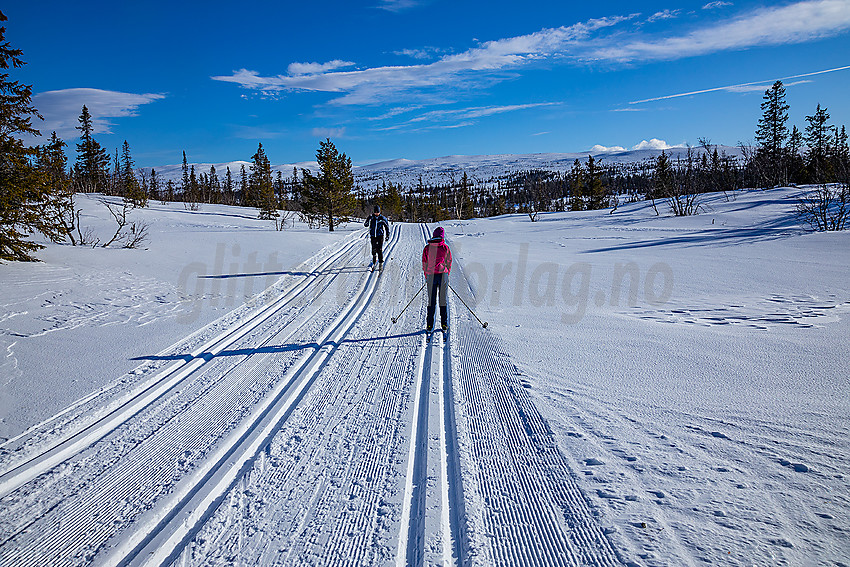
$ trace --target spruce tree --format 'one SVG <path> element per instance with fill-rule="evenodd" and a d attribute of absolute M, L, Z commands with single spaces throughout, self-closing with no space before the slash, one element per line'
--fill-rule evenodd
<path fill-rule="evenodd" d="M 606 203 L 607 190 L 604 186 L 602 179 L 602 172 L 598 166 L 596 160 L 589 154 L 586 169 L 587 169 L 586 180 L 586 193 L 589 198 L 588 203 L 588 209 L 593 210 L 601 209 L 605 207 Z"/>
<path fill-rule="evenodd" d="M 356 199 L 352 192 L 354 184 L 351 161 L 344 152 L 340 154 L 329 138 L 321 143 L 316 155 L 319 170 L 316 176 L 306 169 L 302 170 L 303 187 L 302 200 L 303 213 L 311 224 L 315 222 L 329 227 L 329 231 L 334 231 L 336 224 L 348 221 L 356 206 Z"/>
<path fill-rule="evenodd" d="M 757 150 L 760 158 L 763 162 L 765 171 L 768 176 L 768 183 L 774 186 L 783 185 L 787 182 L 787 176 L 784 152 L 784 146 L 789 134 L 787 125 L 789 105 L 785 101 L 785 89 L 780 81 L 776 81 L 770 89 L 766 90 L 761 104 L 762 116 L 759 120 L 755 137 L 758 144 Z"/>
<path fill-rule="evenodd" d="M 37 149 L 37 167 L 44 174 L 47 185 L 44 214 L 48 223 L 57 230 L 49 235 L 53 242 L 62 242 L 68 237 L 73 245 L 77 244 L 74 234 L 75 224 L 75 207 L 73 190 L 67 170 L 67 157 L 64 150 L 67 144 L 53 131 L 49 142 Z"/>
<path fill-rule="evenodd" d="M 259 143 L 257 152 L 252 156 L 251 173 L 249 181 L 249 191 L 256 204 L 252 205 L 260 209 L 259 219 L 269 220 L 278 216 L 277 207 L 271 170 L 270 162 L 266 155 L 261 143 Z"/>
<path fill-rule="evenodd" d="M 190 188 L 189 185 L 189 168 L 186 154 L 185 149 L 182 153 L 182 163 L 181 167 L 182 173 L 182 183 L 181 183 L 184 194 L 188 193 Z"/>
<path fill-rule="evenodd" d="M 230 205 L 235 205 L 234 184 L 232 174 L 228 165 L 226 171 L 223 190 L 223 200 L 225 204 Z"/>
<path fill-rule="evenodd" d="M 152 167 L 150 174 L 150 180 L 149 184 L 150 190 L 150 196 L 155 199 L 163 200 L 160 191 L 160 183 L 158 175 Z"/>
<path fill-rule="evenodd" d="M 120 175 L 120 180 L 123 191 L 124 198 L 128 201 L 135 207 L 147 207 L 148 195 L 135 176 L 135 163 L 131 155 L 129 143 L 125 140 L 122 147 L 122 153 Z"/>
<path fill-rule="evenodd" d="M 583 198 L 585 193 L 585 177 L 582 165 L 579 159 L 576 159 L 573 165 L 570 176 L 571 198 L 570 209 L 573 211 L 579 211 L 584 210 L 585 207 Z"/>
<path fill-rule="evenodd" d="M 809 171 L 811 181 L 818 183 L 826 183 L 830 178 L 830 165 L 828 159 L 828 155 L 830 143 L 830 127 L 828 123 L 830 117 L 826 108 L 822 108 L 818 103 L 815 114 L 805 118 L 808 123 L 805 129 L 805 139 L 809 149 L 807 156 L 807 167 Z"/>
<path fill-rule="evenodd" d="M 32 103 L 32 86 L 13 81 L 5 69 L 23 67 L 22 51 L 11 47 L 5 39 L 6 26 L 0 26 L 0 75 L 0 150 L 0 260 L 25 261 L 37 261 L 31 254 L 44 246 L 27 239 L 35 230 L 54 240 L 61 238 L 61 226 L 52 222 L 46 211 L 52 199 L 49 175 L 32 164 L 38 153 L 37 149 L 25 145 L 16 135 L 41 135 L 32 125 L 32 117 L 41 118 Z M 0 22 L 8 19 L 0 11 Z"/>
<path fill-rule="evenodd" d="M 248 176 L 244 164 L 241 165 L 240 176 L 239 190 L 240 196 L 240 205 L 245 206 L 251 206 L 246 203 L 246 197 L 249 191 Z"/>
<path fill-rule="evenodd" d="M 93 124 L 91 115 L 86 105 L 83 105 L 79 120 L 80 125 L 75 128 L 80 131 L 80 140 L 77 144 L 77 159 L 75 169 L 77 176 L 75 180 L 78 192 L 90 192 L 107 191 L 107 170 L 110 158 L 106 150 L 93 138 Z"/>

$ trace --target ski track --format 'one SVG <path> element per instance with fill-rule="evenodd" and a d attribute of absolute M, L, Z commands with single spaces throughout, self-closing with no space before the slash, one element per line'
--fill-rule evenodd
<path fill-rule="evenodd" d="M 415 302 L 394 326 L 390 321 L 422 283 L 419 258 L 429 227 L 400 225 L 392 229 L 385 272 L 370 272 L 363 267 L 366 243 L 362 236 L 341 241 L 313 271 L 280 290 L 261 307 L 228 316 L 142 365 L 137 379 L 120 381 L 83 399 L 52 418 L 0 446 L 0 557 L 4 565 L 187 565 L 242 564 L 277 565 L 591 565 L 603 567 L 621 564 L 549 429 L 537 411 L 497 337 L 450 301 L 451 333 L 423 333 L 424 301 Z M 468 284 L 459 265 L 453 272 L 452 285 L 472 301 Z"/>

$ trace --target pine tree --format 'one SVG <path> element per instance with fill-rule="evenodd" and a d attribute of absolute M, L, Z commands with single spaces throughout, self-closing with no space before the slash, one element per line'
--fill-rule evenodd
<path fill-rule="evenodd" d="M 311 224 L 317 222 L 321 225 L 328 225 L 330 231 L 334 231 L 335 225 L 341 222 L 347 222 L 356 206 L 356 199 L 352 192 L 354 184 L 351 161 L 344 153 L 340 154 L 329 138 L 321 142 L 316 154 L 319 171 L 316 177 L 307 169 L 302 170 L 303 185 L 302 206 L 304 215 Z"/>
<path fill-rule="evenodd" d="M 181 187 L 184 197 L 184 201 L 190 192 L 190 187 L 189 168 L 186 154 L 185 149 L 182 153 L 182 178 Z"/>
<path fill-rule="evenodd" d="M 768 182 L 774 186 L 787 184 L 787 175 L 784 154 L 784 146 L 789 134 L 787 125 L 789 105 L 785 101 L 785 89 L 780 81 L 776 81 L 770 89 L 766 90 L 761 104 L 762 116 L 759 120 L 756 133 L 756 140 L 759 145 L 757 150 L 764 163 L 765 172 L 769 177 Z"/>
<path fill-rule="evenodd" d="M 830 165 L 828 159 L 828 155 L 830 143 L 830 127 L 828 123 L 830 117 L 826 108 L 822 108 L 818 103 L 815 114 L 805 118 L 808 123 L 805 129 L 805 139 L 809 149 L 807 156 L 807 164 L 810 174 L 811 180 L 816 183 L 824 183 L 830 179 Z"/>

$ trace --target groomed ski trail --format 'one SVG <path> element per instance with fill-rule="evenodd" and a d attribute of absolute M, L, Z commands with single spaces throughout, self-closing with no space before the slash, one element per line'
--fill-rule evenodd
<path fill-rule="evenodd" d="M 396 225 L 391 232 L 385 271 L 370 272 L 363 261 L 367 242 L 362 236 L 341 242 L 315 269 L 285 289 L 264 307 L 251 311 L 187 354 L 161 357 L 173 362 L 98 412 L 66 411 L 80 420 L 60 416 L 5 444 L 0 467 L 0 554 L 4 565 L 180 565 L 239 564 L 272 565 L 621 565 L 551 436 L 493 331 L 484 329 L 450 300 L 451 331 L 444 341 L 442 333 L 424 334 L 424 301 L 414 303 L 395 326 L 390 321 L 422 283 L 420 254 L 429 233 L 426 225 Z M 468 296 L 469 285 L 456 261 L 451 285 Z M 96 407 L 97 394 L 77 404 Z"/>

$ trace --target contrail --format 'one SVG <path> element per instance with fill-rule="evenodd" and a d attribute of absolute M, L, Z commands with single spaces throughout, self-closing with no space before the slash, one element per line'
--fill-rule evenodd
<path fill-rule="evenodd" d="M 850 65 L 841 67 L 813 72 L 789 76 L 778 79 L 765 80 L 707 89 L 676 94 L 657 97 L 634 101 L 627 103 L 632 105 L 655 101 L 707 93 L 732 89 L 766 83 L 772 83 L 778 80 L 784 81 L 785 80 L 812 76 L 827 73 L 850 69 Z"/>

